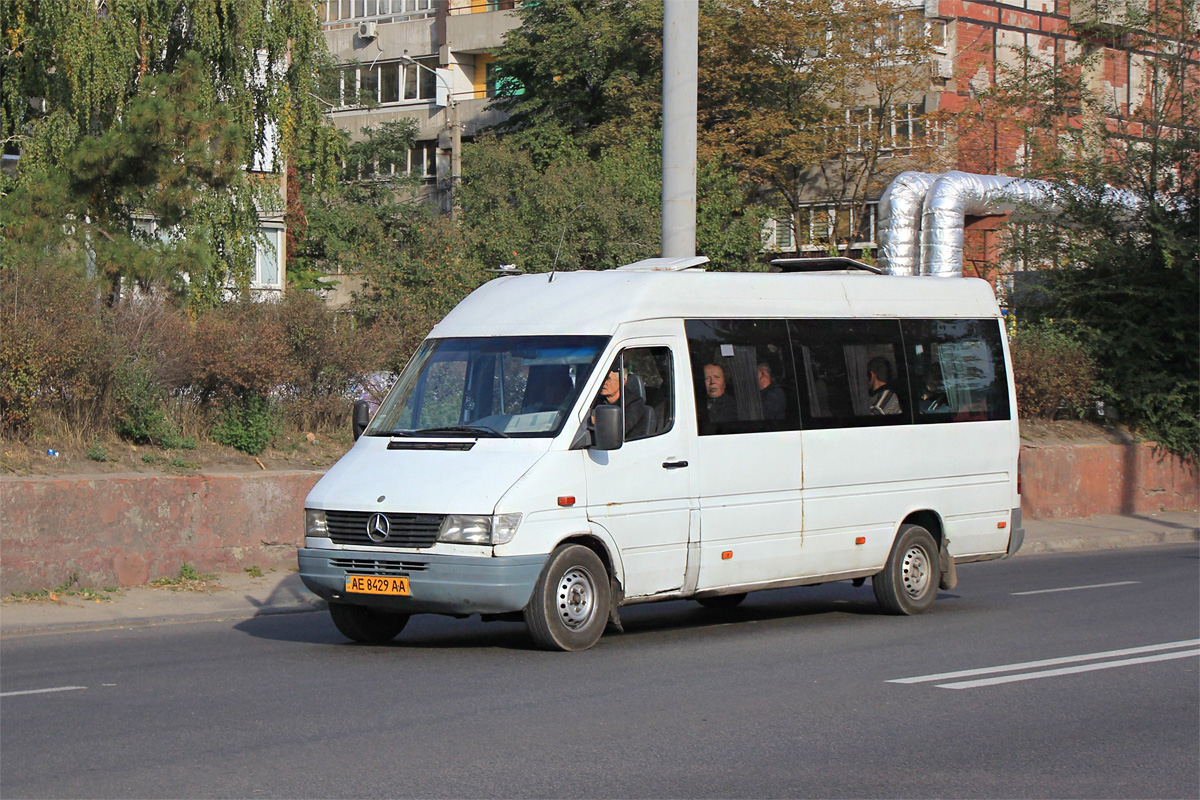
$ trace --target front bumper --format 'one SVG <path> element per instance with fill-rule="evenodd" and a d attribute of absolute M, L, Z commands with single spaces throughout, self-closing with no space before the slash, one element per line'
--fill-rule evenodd
<path fill-rule="evenodd" d="M 508 613 L 521 610 L 527 605 L 548 556 L 479 557 L 309 548 L 298 548 L 299 574 L 308 590 L 329 601 L 377 607 L 401 613 L 434 613 L 459 615 Z M 345 592 L 347 574 L 405 576 L 409 578 L 410 596 L 404 597 L 350 593 Z"/>

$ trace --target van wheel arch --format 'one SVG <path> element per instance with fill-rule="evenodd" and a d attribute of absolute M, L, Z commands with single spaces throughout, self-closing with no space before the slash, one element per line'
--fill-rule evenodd
<path fill-rule="evenodd" d="M 908 514 L 897 527 L 895 537 L 899 536 L 906 526 L 913 525 L 923 527 L 934 539 L 936 545 L 941 549 L 943 545 L 944 533 L 943 521 L 938 513 L 929 509 L 921 509 Z"/>
<path fill-rule="evenodd" d="M 610 581 L 609 629 L 618 632 L 624 632 L 619 617 L 618 608 L 624 604 L 623 574 L 619 559 L 609 548 L 605 541 L 593 533 L 581 533 L 570 536 L 559 542 L 556 548 L 576 544 L 589 548 L 597 555 L 607 571 Z"/>

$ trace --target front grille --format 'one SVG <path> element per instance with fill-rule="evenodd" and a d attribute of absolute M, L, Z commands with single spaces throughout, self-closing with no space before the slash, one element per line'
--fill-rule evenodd
<path fill-rule="evenodd" d="M 327 511 L 326 516 L 330 538 L 337 544 L 369 546 L 419 548 L 433 547 L 445 515 L 390 513 L 386 514 L 390 529 L 389 534 L 383 542 L 375 542 L 367 535 L 368 520 L 373 516 L 373 512 Z"/>
<path fill-rule="evenodd" d="M 428 569 L 428 564 L 417 562 L 389 561 L 355 558 L 333 558 L 329 560 L 330 567 L 341 569 L 353 574 L 377 576 L 395 576 L 406 575 L 412 572 L 419 572 Z"/>

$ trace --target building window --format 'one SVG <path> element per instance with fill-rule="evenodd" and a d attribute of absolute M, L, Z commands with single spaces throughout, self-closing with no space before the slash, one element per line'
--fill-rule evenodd
<path fill-rule="evenodd" d="M 830 147 L 852 155 L 878 152 L 882 157 L 910 152 L 914 149 L 937 146 L 940 142 L 940 130 L 935 126 L 927 124 L 923 103 L 902 103 L 882 108 L 876 107 L 863 107 L 843 110 L 841 124 L 830 125 L 827 130 L 827 142 Z"/>
<path fill-rule="evenodd" d="M 320 22 L 330 28 L 344 27 L 351 23 L 368 20 L 373 20 L 384 23 L 431 17 L 435 12 L 435 0 L 321 0 L 317 3 Z"/>
<path fill-rule="evenodd" d="M 417 59 L 417 65 L 396 61 L 382 62 L 372 66 L 354 64 L 341 70 L 339 106 L 345 108 L 436 100 L 436 58 Z"/>
<path fill-rule="evenodd" d="M 871 201 L 862 206 L 855 204 L 813 204 L 798 208 L 793 219 L 785 217 L 770 220 L 764 230 L 764 250 L 782 252 L 828 252 L 835 246 L 838 251 L 876 247 L 875 237 L 878 201 Z"/>
<path fill-rule="evenodd" d="M 284 230 L 280 228 L 263 228 L 261 231 L 263 238 L 256 247 L 256 256 L 255 271 L 252 283 L 253 288 L 269 288 L 282 289 L 282 246 L 284 239 Z"/>

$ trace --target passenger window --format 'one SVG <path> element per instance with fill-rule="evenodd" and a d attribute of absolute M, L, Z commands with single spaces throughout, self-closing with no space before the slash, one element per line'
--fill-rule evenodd
<path fill-rule="evenodd" d="M 899 424 L 911 422 L 911 407 L 899 322 L 894 320 L 797 320 L 789 323 L 802 389 L 803 420 L 806 428 L 835 428 Z"/>
<path fill-rule="evenodd" d="M 782 320 L 688 320 L 686 326 L 696 402 L 699 435 L 739 433 L 797 429 L 799 425 L 796 385 L 786 322 Z"/>
<path fill-rule="evenodd" d="M 1008 391 L 999 321 L 992 319 L 978 320 L 910 320 L 902 322 L 912 380 L 911 392 L 916 401 L 915 408 L 917 421 L 927 423 L 1010 419 Z"/>
<path fill-rule="evenodd" d="M 633 441 L 663 434 L 674 426 L 674 396 L 671 351 L 665 347 L 626 348 L 611 364 L 592 407 L 605 404 L 618 404 L 622 406 L 625 425 L 625 442 Z"/>

